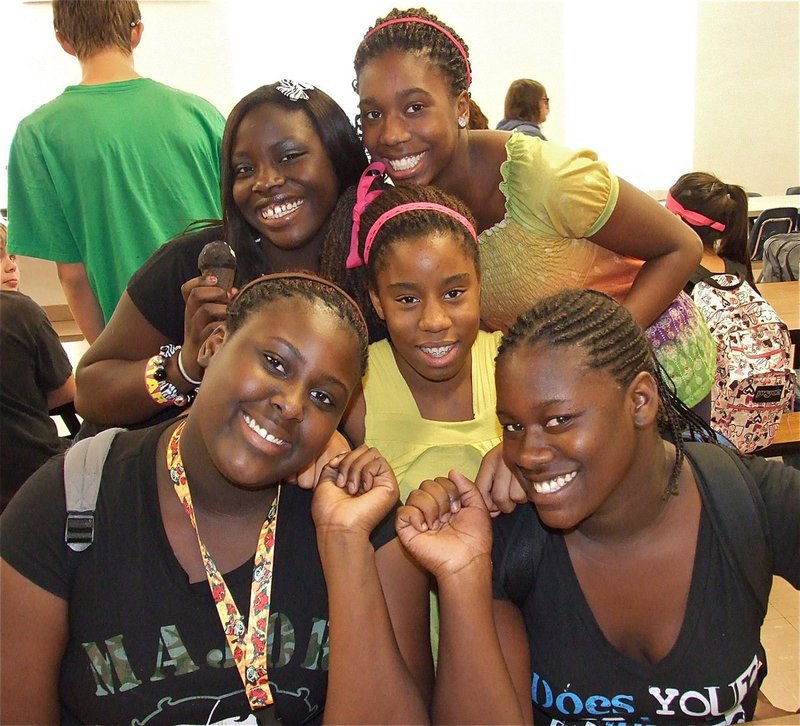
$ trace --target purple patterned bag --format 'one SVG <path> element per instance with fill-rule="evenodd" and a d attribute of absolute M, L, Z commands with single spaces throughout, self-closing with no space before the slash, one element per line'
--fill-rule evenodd
<path fill-rule="evenodd" d="M 677 394 L 681 401 L 689 407 L 695 406 L 709 394 L 713 385 L 717 354 L 716 345 L 700 312 L 687 294 L 682 291 L 660 317 L 644 331 L 657 359 L 675 385 Z"/>

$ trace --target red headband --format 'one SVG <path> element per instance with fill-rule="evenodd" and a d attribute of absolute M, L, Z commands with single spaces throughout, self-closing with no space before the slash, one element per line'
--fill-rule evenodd
<path fill-rule="evenodd" d="M 289 271 L 262 275 L 250 281 L 238 290 L 236 297 L 239 298 L 246 291 L 259 284 L 283 280 L 306 280 L 321 286 L 328 288 L 346 300 L 354 310 L 356 314 L 356 319 L 364 334 L 368 338 L 368 327 L 360 307 L 350 295 L 338 285 L 329 280 L 307 271 Z"/>
<path fill-rule="evenodd" d="M 679 216 L 688 223 L 695 226 L 707 226 L 721 232 L 725 230 L 726 226 L 722 223 L 705 216 L 698 212 L 687 209 L 668 192 L 665 205 L 668 210 Z"/>
<path fill-rule="evenodd" d="M 465 48 L 452 33 L 442 26 L 433 21 L 414 16 L 406 16 L 408 17 L 396 18 L 387 20 L 377 25 L 365 35 L 362 42 L 366 40 L 377 31 L 385 27 L 396 24 L 415 22 L 433 27 L 447 37 L 455 46 L 465 61 L 466 71 L 466 84 L 468 89 L 471 83 L 471 68 L 468 56 Z"/>

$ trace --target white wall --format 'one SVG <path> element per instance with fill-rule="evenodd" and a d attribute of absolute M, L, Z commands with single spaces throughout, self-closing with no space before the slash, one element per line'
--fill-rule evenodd
<path fill-rule="evenodd" d="M 693 147 L 695 168 L 711 171 L 729 183 L 736 183 L 764 194 L 782 194 L 788 186 L 800 185 L 800 15 L 798 2 L 705 2 L 700 5 L 698 30 L 696 100 L 698 109 Z"/>
<path fill-rule="evenodd" d="M 615 0 L 433 0 L 424 5 L 458 30 L 469 45 L 474 77 L 473 96 L 494 125 L 500 120 L 507 83 L 521 76 L 543 81 L 552 100 L 551 114 L 543 130 L 555 142 L 596 149 L 615 171 L 643 189 L 666 189 L 682 172 L 701 168 L 764 194 L 778 194 L 800 182 L 800 1 Z M 270 0 L 139 0 L 146 29 L 135 59 L 139 72 L 206 97 L 226 114 L 239 98 L 257 86 L 287 76 L 313 83 L 329 93 L 353 116 L 356 109 L 351 58 L 359 39 L 376 18 L 400 3 L 350 0 L 277 2 Z M 50 3 L 0 0 L 0 63 L 5 75 L 0 107 L 0 163 L 4 168 L 14 128 L 22 117 L 79 79 L 78 63 L 64 54 L 54 40 Z M 51 266 L 23 261 L 23 288 L 44 304 L 62 300 Z M 6 206 L 6 174 L 0 182 L 0 206 Z M 46 283 L 32 288 L 40 277 Z"/>

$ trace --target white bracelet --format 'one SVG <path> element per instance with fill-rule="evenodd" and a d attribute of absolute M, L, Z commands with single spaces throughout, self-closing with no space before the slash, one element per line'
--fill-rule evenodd
<path fill-rule="evenodd" d="M 195 386 L 200 386 L 202 381 L 195 380 L 188 375 L 183 365 L 181 355 L 183 349 L 179 347 L 177 353 L 177 362 L 178 368 L 180 373 L 186 381 Z"/>

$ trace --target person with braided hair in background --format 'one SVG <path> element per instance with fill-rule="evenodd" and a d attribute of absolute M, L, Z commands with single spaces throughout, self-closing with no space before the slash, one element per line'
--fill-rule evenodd
<path fill-rule="evenodd" d="M 629 312 L 602 292 L 569 289 L 542 300 L 519 318 L 502 340 L 496 363 L 497 409 L 503 432 L 502 456 L 525 500 L 509 514 L 490 519 L 494 492 L 480 490 L 458 472 L 422 483 L 397 514 L 397 530 L 404 547 L 437 578 L 441 619 L 439 655 L 433 710 L 434 723 L 618 723 L 635 724 L 738 723 L 753 717 L 767 662 L 759 636 L 773 573 L 800 587 L 800 472 L 770 460 L 742 457 L 713 443 L 713 433 L 678 400 L 664 380 L 644 334 Z M 734 527 L 728 511 L 747 500 L 754 511 L 752 525 Z M 680 433 L 687 427 L 700 442 L 684 443 Z M 489 688 L 475 688 L 476 670 Z M 762 590 L 751 589 L 754 567 Z"/>
<path fill-rule="evenodd" d="M 476 218 L 483 279 L 481 309 L 482 324 L 490 330 L 505 330 L 537 300 L 562 289 L 580 287 L 603 290 L 625 305 L 648 332 L 683 401 L 690 406 L 708 403 L 714 373 L 715 347 L 704 321 L 681 290 L 701 259 L 701 246 L 695 234 L 646 194 L 611 173 L 592 150 L 576 151 L 518 133 L 468 129 L 468 110 L 471 70 L 467 45 L 455 31 L 422 7 L 394 11 L 377 20 L 360 41 L 354 60 L 363 141 L 373 161 L 382 161 L 395 185 L 434 185 L 462 200 Z"/>
<path fill-rule="evenodd" d="M 698 271 L 715 274 L 722 273 L 737 275 L 757 290 L 747 249 L 749 231 L 747 197 L 743 187 L 725 183 L 712 174 L 703 172 L 691 172 L 681 176 L 669 190 L 665 206 L 694 230 L 703 243 L 703 256 Z M 690 293 L 693 285 L 689 282 L 684 290 Z"/>

